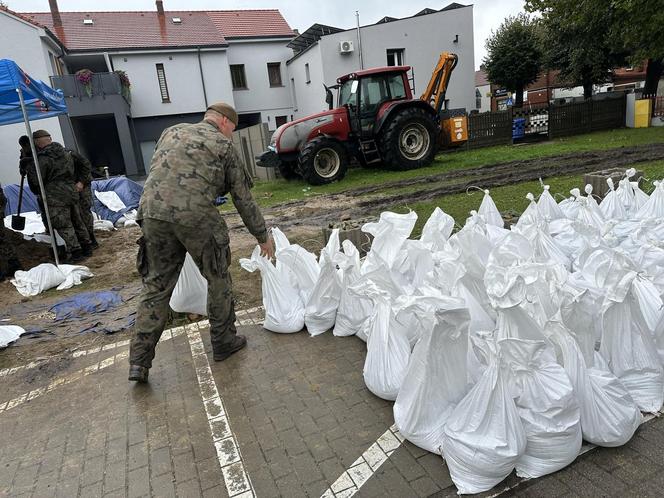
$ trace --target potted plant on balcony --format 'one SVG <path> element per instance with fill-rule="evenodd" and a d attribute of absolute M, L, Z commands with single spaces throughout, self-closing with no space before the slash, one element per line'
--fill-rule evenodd
<path fill-rule="evenodd" d="M 121 85 L 121 93 L 125 98 L 129 102 L 131 102 L 131 98 L 130 89 L 131 85 L 130 81 L 126 72 L 122 70 L 115 70 L 114 72 L 119 76 Z"/>
<path fill-rule="evenodd" d="M 93 97 L 92 96 L 92 79 L 94 74 L 91 70 L 87 69 L 81 69 L 75 73 L 76 79 L 80 82 L 89 98 Z"/>

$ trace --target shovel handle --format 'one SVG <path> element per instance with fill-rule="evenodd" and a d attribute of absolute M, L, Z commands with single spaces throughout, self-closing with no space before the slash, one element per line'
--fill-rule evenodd
<path fill-rule="evenodd" d="M 21 211 L 22 202 L 23 194 L 23 190 L 25 178 L 25 175 L 21 175 L 21 179 L 19 193 L 18 206 L 17 211 L 17 215 L 20 215 Z"/>

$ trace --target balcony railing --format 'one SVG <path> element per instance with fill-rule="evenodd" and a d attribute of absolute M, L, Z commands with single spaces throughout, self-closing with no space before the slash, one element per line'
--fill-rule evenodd
<path fill-rule="evenodd" d="M 122 95 L 129 105 L 128 93 L 123 92 L 120 77 L 114 73 L 93 73 L 89 90 L 86 90 L 86 86 L 81 83 L 75 75 L 51 76 L 52 87 L 61 89 L 64 93 L 65 97 L 72 98 L 76 98 L 80 100 L 91 98 L 100 97 L 104 98 L 108 95 Z"/>

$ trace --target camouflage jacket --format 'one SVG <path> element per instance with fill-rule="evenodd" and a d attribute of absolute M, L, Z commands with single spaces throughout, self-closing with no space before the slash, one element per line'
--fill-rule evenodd
<path fill-rule="evenodd" d="M 248 230 L 262 243 L 267 240 L 267 233 L 263 217 L 251 194 L 253 183 L 230 140 L 223 136 L 214 123 L 203 121 L 195 124 L 179 124 L 166 129 L 162 134 L 156 146 L 138 210 L 138 219 L 151 218 L 187 226 L 221 230 L 227 234 L 226 224 L 214 204 L 215 199 L 221 195 L 231 194 L 235 206 Z"/>
<path fill-rule="evenodd" d="M 41 191 L 39 185 L 38 177 L 37 174 L 33 159 L 31 154 L 25 154 L 21 152 L 19 163 L 19 169 L 21 176 L 25 175 L 30 189 L 35 195 L 39 196 Z"/>
<path fill-rule="evenodd" d="M 77 152 L 72 150 L 66 150 L 71 156 L 73 160 L 74 164 L 75 176 L 75 181 L 83 183 L 84 187 L 90 185 L 92 181 L 92 171 L 91 164 L 88 159 L 83 156 Z"/>
<path fill-rule="evenodd" d="M 65 206 L 76 201 L 78 195 L 74 187 L 75 181 L 75 175 L 73 159 L 63 146 L 58 143 L 54 142 L 38 152 L 38 161 L 47 198 L 49 205 L 60 206 Z"/>

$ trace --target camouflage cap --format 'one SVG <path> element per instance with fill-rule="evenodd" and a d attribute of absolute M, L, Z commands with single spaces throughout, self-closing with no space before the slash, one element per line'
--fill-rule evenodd
<path fill-rule="evenodd" d="M 45 130 L 35 130 L 37 131 L 33 132 L 33 139 L 35 139 L 44 137 L 48 137 L 52 136 Z"/>
<path fill-rule="evenodd" d="M 208 106 L 207 110 L 213 110 L 225 116 L 237 126 L 238 124 L 238 115 L 234 108 L 230 105 L 226 103 L 220 102 Z"/>

